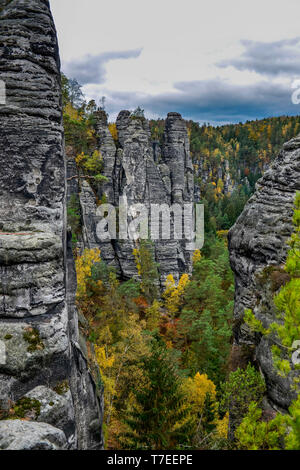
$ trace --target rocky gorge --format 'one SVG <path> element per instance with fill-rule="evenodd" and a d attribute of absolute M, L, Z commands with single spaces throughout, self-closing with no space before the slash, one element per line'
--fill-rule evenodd
<path fill-rule="evenodd" d="M 79 176 L 74 160 L 66 161 L 64 151 L 59 53 L 55 28 L 47 0 L 14 1 L 0 0 L 1 37 L 0 76 L 6 86 L 6 103 L 0 108 L 1 130 L 1 207 L 0 257 L 1 281 L 0 335 L 2 358 L 0 369 L 0 396 L 1 402 L 0 449 L 101 449 L 103 445 L 101 427 L 103 404 L 101 377 L 93 355 L 93 349 L 84 336 L 75 304 L 76 280 L 71 241 L 66 220 L 67 200 L 75 193 L 80 197 L 83 231 L 82 248 L 100 247 L 103 261 L 114 266 L 125 279 L 136 275 L 132 241 L 106 242 L 97 240 L 95 226 L 97 203 L 95 194 L 88 180 Z M 170 113 L 167 120 L 163 157 L 156 155 L 151 143 L 148 123 L 144 120 L 132 120 L 128 111 L 121 111 L 117 121 L 120 145 L 118 150 L 108 129 L 105 113 L 98 111 L 96 132 L 104 164 L 103 173 L 108 181 L 98 189 L 110 204 L 117 204 L 120 196 L 126 195 L 129 203 L 165 204 L 193 202 L 193 168 L 189 151 L 189 141 L 185 123 L 178 113 Z M 191 270 L 191 253 L 186 247 L 185 241 L 167 241 L 156 242 L 155 255 L 160 264 L 162 283 L 171 271 L 178 281 L 181 273 Z"/>
<path fill-rule="evenodd" d="M 117 140 L 111 133 L 106 112 L 98 108 L 94 114 L 95 150 L 101 158 L 103 181 L 95 182 L 77 165 L 75 152 L 65 148 L 63 123 L 60 63 L 57 35 L 48 0 L 0 0 L 0 80 L 5 84 L 6 100 L 0 107 L 0 450 L 100 450 L 104 449 L 103 428 L 104 403 L 102 379 L 96 359 L 94 347 L 87 333 L 88 323 L 76 306 L 77 281 L 74 259 L 74 242 L 67 214 L 70 201 L 78 201 L 80 229 L 75 249 L 81 254 L 86 250 L 100 249 L 102 262 L 114 269 L 121 281 L 140 279 L 133 250 L 138 246 L 135 241 L 120 238 L 105 240 L 98 237 L 99 208 L 105 204 L 117 208 L 120 200 L 126 200 L 129 206 L 141 204 L 149 210 L 152 204 L 181 207 L 200 201 L 199 189 L 195 183 L 195 176 L 208 181 L 211 168 L 195 168 L 190 151 L 190 140 L 186 122 L 178 112 L 170 112 L 165 120 L 162 142 L 153 142 L 148 120 L 127 110 L 120 111 L 116 121 Z M 256 183 L 256 190 L 229 233 L 229 250 L 231 266 L 235 276 L 235 299 L 231 364 L 233 371 L 251 361 L 265 378 L 267 389 L 264 406 L 273 411 L 286 413 L 295 396 L 290 385 L 300 372 L 293 369 L 287 380 L 279 376 L 273 365 L 270 338 L 254 333 L 244 321 L 245 309 L 251 309 L 266 328 L 277 318 L 273 297 L 288 279 L 284 269 L 288 249 L 287 242 L 293 231 L 292 219 L 296 192 L 300 190 L 300 138 L 296 137 L 285 144 L 273 164 L 264 167 L 264 176 Z M 154 259 L 158 267 L 158 286 L 162 292 L 169 274 L 178 285 L 183 274 L 191 275 L 193 268 L 193 247 L 184 236 L 179 239 L 159 239 L 152 242 Z M 220 168 L 219 179 L 226 180 L 225 194 L 233 192 L 234 186 L 229 171 L 229 163 L 225 161 Z M 135 215 L 130 213 L 128 222 L 134 220 Z"/>

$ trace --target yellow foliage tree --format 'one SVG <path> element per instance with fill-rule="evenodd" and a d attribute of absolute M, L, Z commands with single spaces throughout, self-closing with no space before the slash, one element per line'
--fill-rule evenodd
<path fill-rule="evenodd" d="M 202 257 L 201 252 L 200 250 L 195 250 L 193 254 L 193 265 L 194 265 L 199 262 L 200 262 Z"/>
<path fill-rule="evenodd" d="M 106 181 L 106 178 L 101 174 L 103 163 L 103 158 L 101 154 L 97 149 L 91 155 L 87 155 L 83 152 L 76 156 L 75 160 L 78 167 L 82 169 L 86 173 L 85 177 L 94 179 L 99 182 Z"/>
<path fill-rule="evenodd" d="M 134 250 L 133 248 L 133 254 L 135 258 L 136 265 L 138 273 L 138 274 L 141 278 L 142 274 L 142 268 L 140 252 L 136 247 Z"/>
<path fill-rule="evenodd" d="M 105 405 L 110 405 L 109 412 L 110 416 L 115 414 L 115 410 L 113 407 L 113 398 L 116 394 L 116 379 L 113 366 L 115 365 L 115 358 L 114 354 L 109 355 L 107 346 L 99 346 L 95 345 L 95 349 L 96 359 L 99 367 L 104 388 L 104 399 Z M 107 422 L 108 406 L 105 406 L 105 414 L 103 422 L 104 433 L 105 441 L 108 441 L 110 431 L 109 426 Z"/>
<path fill-rule="evenodd" d="M 115 142 L 118 142 L 118 131 L 116 125 L 116 123 L 109 123 L 108 127 L 111 134 Z"/>
<path fill-rule="evenodd" d="M 68 102 L 64 108 L 64 114 L 74 121 L 80 122 L 82 121 L 82 117 L 78 111 L 78 110 L 74 108 L 70 102 Z"/>
<path fill-rule="evenodd" d="M 115 362 L 115 357 L 113 353 L 110 357 L 108 354 L 107 348 L 104 346 L 99 346 L 95 345 L 95 349 L 96 359 L 100 369 L 102 380 L 103 381 L 106 400 L 108 402 L 111 400 L 108 398 L 116 393 L 115 384 L 115 378 L 112 373 L 112 368 Z"/>
<path fill-rule="evenodd" d="M 217 235 L 219 239 L 224 241 L 227 247 L 228 243 L 228 230 L 219 230 L 218 232 L 217 230 Z"/>
<path fill-rule="evenodd" d="M 216 388 L 213 382 L 209 380 L 207 374 L 200 374 L 199 372 L 192 378 L 188 378 L 183 381 L 182 390 L 186 398 L 185 402 L 189 413 L 191 428 L 192 441 L 197 448 L 201 448 L 208 436 L 215 438 L 226 438 L 228 425 L 228 416 L 221 420 L 218 419 L 218 403 L 216 399 Z"/>
<path fill-rule="evenodd" d="M 228 435 L 229 423 L 229 413 L 227 412 L 225 416 L 224 416 L 222 420 L 218 420 L 216 430 L 217 434 L 217 438 L 218 437 L 222 439 L 227 439 Z"/>
<path fill-rule="evenodd" d="M 203 411 L 206 397 L 207 394 L 209 394 L 212 401 L 214 401 L 217 409 L 216 394 L 216 387 L 214 383 L 210 380 L 206 374 L 201 374 L 198 372 L 194 378 L 188 378 L 184 381 L 183 388 L 188 400 L 192 405 L 192 410 L 198 413 Z"/>
<path fill-rule="evenodd" d="M 87 291 L 87 282 L 90 277 L 91 279 L 91 270 L 94 263 L 100 262 L 100 249 L 85 249 L 83 255 L 78 257 L 75 262 L 77 277 L 77 291 L 76 295 L 77 299 L 85 298 Z"/>
<path fill-rule="evenodd" d="M 146 310 L 146 314 L 147 328 L 151 331 L 157 328 L 158 328 L 161 317 L 161 310 L 160 312 L 161 307 L 160 303 L 158 300 L 154 300 L 151 306 Z"/>
<path fill-rule="evenodd" d="M 153 247 L 152 243 L 146 240 L 141 240 L 139 244 L 139 248 L 135 248 L 133 251 L 133 256 L 134 254 L 138 274 L 141 278 L 140 287 L 148 303 L 152 303 L 158 296 L 158 290 L 157 288 L 159 276 L 158 273 L 157 264 L 155 261 L 153 251 Z"/>
<path fill-rule="evenodd" d="M 165 302 L 165 306 L 171 316 L 176 316 L 179 310 L 183 303 L 183 296 L 186 288 L 190 281 L 188 274 L 183 274 L 181 277 L 177 286 L 176 285 L 174 278 L 171 273 L 168 277 L 167 275 L 165 291 L 163 295 Z"/>
<path fill-rule="evenodd" d="M 83 153 L 85 152 L 82 152 L 76 156 L 75 160 L 77 165 L 80 166 L 81 166 L 86 159 L 87 157 L 88 156 Z"/>
<path fill-rule="evenodd" d="M 140 319 L 138 315 L 128 312 L 126 320 L 122 328 L 119 332 L 119 339 L 115 344 L 111 345 L 111 336 L 109 326 L 103 336 L 98 339 L 98 344 L 95 348 L 97 361 L 100 369 L 104 388 L 105 414 L 104 415 L 105 433 L 107 438 L 107 446 L 110 447 L 118 440 L 118 435 L 120 431 L 123 411 L 119 409 L 120 402 L 125 403 L 129 406 L 132 398 L 131 390 L 136 390 L 145 385 L 146 380 L 142 365 L 142 360 L 146 355 L 150 355 L 150 337 L 142 333 L 146 327 L 146 322 Z"/>
<path fill-rule="evenodd" d="M 224 188 L 224 184 L 221 178 L 219 178 L 218 181 L 217 186 L 219 194 L 220 193 L 222 192 Z"/>

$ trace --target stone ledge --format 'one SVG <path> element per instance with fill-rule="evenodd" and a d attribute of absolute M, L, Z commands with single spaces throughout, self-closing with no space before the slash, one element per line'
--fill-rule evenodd
<path fill-rule="evenodd" d="M 65 435 L 63 431 L 48 424 L 44 423 L 30 422 L 18 420 L 9 420 L 0 422 L 0 450 L 61 450 L 66 449 L 67 443 Z"/>
<path fill-rule="evenodd" d="M 25 263 L 37 263 L 54 260 L 63 256 L 63 249 L 62 240 L 56 235 L 52 233 L 37 233 L 33 232 L 25 233 L 10 233 L 0 232 L 0 264 L 5 265 L 9 265 Z"/>

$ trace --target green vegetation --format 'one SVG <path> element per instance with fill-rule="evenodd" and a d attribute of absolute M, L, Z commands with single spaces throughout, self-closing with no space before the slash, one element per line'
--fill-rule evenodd
<path fill-rule="evenodd" d="M 40 414 L 41 410 L 41 404 L 38 400 L 27 397 L 23 397 L 15 403 L 11 403 L 11 407 L 7 410 L 0 410 L 0 420 L 20 420 L 18 419 L 27 420 L 33 420 L 37 419 Z"/>
<path fill-rule="evenodd" d="M 72 194 L 70 198 L 69 202 L 67 206 L 67 220 L 68 224 L 71 228 L 72 234 L 72 239 L 73 247 L 75 247 L 77 242 L 77 238 L 78 236 L 81 232 L 81 212 L 79 199 L 77 194 Z"/>
<path fill-rule="evenodd" d="M 295 230 L 289 242 L 290 248 L 285 266 L 285 270 L 291 278 L 280 290 L 274 298 L 274 302 L 277 309 L 277 321 L 272 323 L 268 329 L 264 329 L 260 321 L 256 319 L 252 311 L 246 311 L 246 321 L 252 329 L 270 337 L 275 343 L 272 348 L 273 362 L 280 376 L 285 377 L 299 369 L 299 364 L 292 364 L 291 358 L 293 351 L 293 343 L 299 339 L 300 331 L 300 286 L 299 282 L 300 268 L 300 193 L 297 193 L 295 203 L 294 222 Z M 278 448 L 279 438 L 284 435 L 284 448 L 292 450 L 300 449 L 300 397 L 299 388 L 300 380 L 298 375 L 294 373 L 293 388 L 298 397 L 292 404 L 287 415 L 280 414 L 266 425 L 261 422 L 262 411 L 258 408 L 260 404 L 256 402 L 252 404 L 248 414 L 242 422 L 237 432 L 237 436 L 242 445 L 247 449 Z"/>
<path fill-rule="evenodd" d="M 25 418 L 28 413 L 32 414 L 33 413 L 35 418 L 37 418 L 40 414 L 41 404 L 38 400 L 29 398 L 28 397 L 24 397 L 17 401 L 16 404 L 13 406 L 12 411 L 12 418 L 10 415 L 10 419 L 20 419 Z"/>
<path fill-rule="evenodd" d="M 29 327 L 28 326 L 23 334 L 24 341 L 25 340 L 28 344 L 29 342 L 29 345 L 27 349 L 28 352 L 34 352 L 39 350 L 43 350 L 45 346 L 44 345 L 40 337 L 39 331 L 35 328 Z"/>
<path fill-rule="evenodd" d="M 134 120 L 138 120 L 145 121 L 145 119 L 144 110 L 139 106 L 131 113 L 130 118 L 130 119 Z"/>
<path fill-rule="evenodd" d="M 240 421 L 248 412 L 249 406 L 251 402 L 255 402 L 259 405 L 261 405 L 266 388 L 264 381 L 260 374 L 256 371 L 254 367 L 249 364 L 245 370 L 239 368 L 235 371 L 230 373 L 228 380 L 221 385 L 221 397 L 222 395 L 221 405 L 225 411 L 230 410 L 230 411 L 235 420 L 235 424 Z"/>
<path fill-rule="evenodd" d="M 282 449 L 282 439 L 287 429 L 282 424 L 280 416 L 270 421 L 262 421 L 262 410 L 258 408 L 258 404 L 255 402 L 251 402 L 247 414 L 244 418 L 242 423 L 236 431 L 236 436 L 238 448 L 242 450 L 278 450 Z"/>
<path fill-rule="evenodd" d="M 188 428 L 189 421 L 188 417 L 189 409 L 184 404 L 184 394 L 181 388 L 181 383 L 177 369 L 173 358 L 162 339 L 158 336 L 153 335 L 150 354 L 145 357 L 141 365 L 147 384 L 140 390 L 133 390 L 132 399 L 132 404 L 124 421 L 129 429 L 124 435 L 126 448 L 131 448 L 156 450 L 163 449 L 173 449 L 187 442 L 187 437 L 186 428 Z"/>
<path fill-rule="evenodd" d="M 201 253 L 195 251 L 193 272 L 191 276 L 184 274 L 177 284 L 169 274 L 163 294 L 158 289 L 158 267 L 154 260 L 151 242 L 144 241 L 139 243 L 133 253 L 139 277 L 125 282 L 118 279 L 116 272 L 102 261 L 100 250 L 87 250 L 75 259 L 78 283 L 77 304 L 82 319 L 81 327 L 95 348 L 97 362 L 101 371 L 100 387 L 104 386 L 105 411 L 104 428 L 106 449 L 229 449 L 295 449 L 300 448 L 300 399 L 295 400 L 286 416 L 266 417 L 262 406 L 266 388 L 263 378 L 251 363 L 230 373 L 229 357 L 232 337 L 234 281 L 229 262 L 227 243 L 227 231 L 234 223 L 254 190 L 255 183 L 271 162 L 283 143 L 297 134 L 300 129 L 300 117 L 281 117 L 241 124 L 216 127 L 187 122 L 196 181 L 199 187 L 201 201 L 205 206 L 205 244 Z M 280 266 L 264 269 L 258 282 L 271 284 L 278 317 L 277 322 L 267 328 L 249 311 L 245 311 L 245 320 L 258 335 L 270 335 L 277 341 L 273 350 L 274 362 L 280 374 L 285 375 L 297 370 L 290 360 L 293 342 L 300 338 L 299 319 L 299 246 L 300 204 L 298 195 L 294 219 L 295 228 L 285 269 Z M 79 84 L 64 79 L 64 118 L 67 145 L 71 146 L 79 169 L 95 186 L 105 180 L 102 175 L 102 158 L 96 149 L 94 119 L 97 108 L 94 102 L 84 103 Z M 78 201 L 73 195 L 68 206 L 68 218 L 74 235 L 80 234 L 80 211 Z M 152 139 L 162 142 L 164 120 L 150 121 Z M 139 108 L 131 114 L 131 119 L 144 119 L 143 110 Z M 109 128 L 116 144 L 118 140 L 116 126 L 112 123 Z M 229 412 L 231 417 L 230 440 L 228 440 Z M 299 385 L 296 379 L 293 385 L 295 391 Z"/>
<path fill-rule="evenodd" d="M 200 187 L 201 200 L 205 205 L 205 228 L 207 234 L 222 230 L 227 230 L 233 225 L 243 209 L 245 204 L 254 191 L 256 181 L 260 178 L 265 170 L 279 152 L 284 142 L 296 136 L 300 131 L 300 117 L 281 116 L 276 118 L 271 118 L 243 123 L 215 127 L 208 125 L 201 126 L 193 121 L 187 122 L 190 139 L 191 152 L 195 170 L 195 181 Z M 165 120 L 151 120 L 150 124 L 152 139 L 162 144 Z"/>
<path fill-rule="evenodd" d="M 107 448 L 152 448 L 156 449 L 186 447 L 205 448 L 227 438 L 226 410 L 219 415 L 215 386 L 212 379 L 218 383 L 226 377 L 232 307 L 232 279 L 225 242 L 219 239 L 212 249 L 215 257 L 211 260 L 201 257 L 199 252 L 195 258 L 194 274 L 191 279 L 184 274 L 178 284 L 169 276 L 163 299 L 159 298 L 157 286 L 157 266 L 153 259 L 152 245 L 147 242 L 141 243 L 134 253 L 140 278 L 139 282 L 132 280 L 121 283 L 112 268 L 107 267 L 101 260 L 99 250 L 87 250 L 76 261 L 78 283 L 77 300 L 79 308 L 87 320 L 89 331 L 89 338 L 94 344 L 103 382 L 106 406 L 104 419 Z M 211 299 L 206 301 L 205 291 L 211 285 Z M 203 337 L 201 328 L 207 324 L 207 328 Z M 193 295 L 198 289 L 200 294 L 194 300 Z"/>
<path fill-rule="evenodd" d="M 74 79 L 68 79 L 63 73 L 61 77 L 63 104 L 63 117 L 65 137 L 66 151 L 68 158 L 74 158 L 79 173 L 70 178 L 77 178 L 80 186 L 80 182 L 82 178 L 87 179 L 95 193 L 98 204 L 106 202 L 104 193 L 100 202 L 97 194 L 100 185 L 107 182 L 107 178 L 102 174 L 103 164 L 103 160 L 101 155 L 97 148 L 97 140 L 95 130 L 95 117 L 97 113 L 102 113 L 106 114 L 104 110 L 99 109 L 93 100 L 87 103 L 84 99 L 81 85 Z M 67 220 L 72 232 L 72 242 L 74 254 L 78 240 L 81 235 L 81 209 L 78 194 L 71 194 L 67 209 Z M 116 129 L 113 136 L 116 137 Z"/>
<path fill-rule="evenodd" d="M 69 384 L 67 380 L 66 380 L 59 383 L 55 386 L 53 390 L 59 395 L 63 395 L 68 392 L 69 388 Z"/>
<path fill-rule="evenodd" d="M 229 358 L 233 302 L 233 278 L 229 265 L 226 242 L 223 236 L 218 239 L 209 238 L 207 256 L 195 251 L 193 273 L 191 277 L 184 274 L 176 286 L 172 276 L 168 276 L 164 295 L 160 297 L 158 291 L 152 289 L 157 279 L 157 268 L 150 243 L 143 242 L 134 252 L 140 279 L 120 283 L 113 269 L 106 266 L 101 259 L 99 250 L 87 250 L 76 261 L 78 284 L 77 300 L 79 308 L 87 320 L 90 340 L 95 344 L 97 361 L 101 370 L 106 405 L 105 414 L 105 432 L 107 448 L 114 449 L 164 449 L 168 448 L 223 449 L 227 448 L 268 449 L 282 448 L 283 443 L 288 448 L 297 448 L 299 439 L 299 399 L 292 404 L 289 415 L 266 420 L 261 409 L 266 386 L 259 372 L 250 364 L 244 369 L 239 369 L 229 374 Z M 279 329 L 274 327 L 272 331 L 288 345 L 298 332 L 298 311 L 298 300 L 289 288 L 289 283 L 285 283 L 277 297 L 282 300 L 282 292 L 291 293 L 293 299 L 283 296 L 287 303 L 277 303 L 281 320 Z M 293 273 L 298 276 L 298 238 L 293 235 L 286 268 L 293 284 Z M 231 433 L 235 432 L 235 441 L 227 441 L 229 410 L 231 415 Z M 257 320 L 251 323 L 261 334 L 265 334 Z M 287 304 L 289 309 L 285 316 L 280 315 L 279 307 L 285 309 Z M 294 220 L 298 223 L 297 208 Z M 247 312 L 246 318 L 251 318 L 251 313 Z M 291 335 L 287 344 L 286 335 Z M 299 235 L 298 224 L 295 233 Z"/>
<path fill-rule="evenodd" d="M 93 101 L 86 103 L 83 98 L 81 87 L 76 80 L 66 78 L 66 76 L 62 74 L 62 78 L 63 112 L 63 117 L 66 146 L 71 146 L 76 154 L 78 154 L 82 152 L 90 154 L 96 149 L 96 140 L 94 126 L 94 113 L 97 108 L 96 103 Z"/>
<path fill-rule="evenodd" d="M 223 240 L 218 240 L 210 246 L 211 256 L 202 257 L 200 261 L 194 263 L 194 271 L 190 282 L 185 289 L 184 305 L 178 319 L 178 335 L 174 343 L 183 351 L 183 364 L 193 375 L 199 371 L 206 373 L 211 380 L 218 384 L 225 379 L 228 368 L 228 360 L 230 349 L 230 340 L 232 333 L 232 321 L 234 289 L 233 284 L 233 275 L 230 268 L 227 248 Z"/>
<path fill-rule="evenodd" d="M 158 296 L 158 284 L 159 280 L 158 269 L 157 270 L 158 265 L 153 261 L 153 247 L 150 241 L 142 240 L 139 249 L 134 250 L 134 254 L 139 275 L 141 279 L 141 289 L 146 298 L 150 303 L 154 301 Z"/>

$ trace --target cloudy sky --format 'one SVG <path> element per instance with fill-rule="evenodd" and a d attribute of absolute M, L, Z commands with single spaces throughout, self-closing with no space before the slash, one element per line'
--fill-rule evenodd
<path fill-rule="evenodd" d="M 179 111 L 185 118 L 216 124 L 287 114 L 300 114 L 300 106 L 292 103 L 292 84 L 298 79 L 300 84 L 300 0 L 89 0 L 50 0 L 58 32 L 63 71 L 71 78 L 75 78 L 82 84 L 86 98 L 98 100 L 106 95 L 106 106 L 112 120 L 121 109 L 133 109 L 139 105 L 144 108 L 148 117 L 164 117 L 169 111 Z"/>

